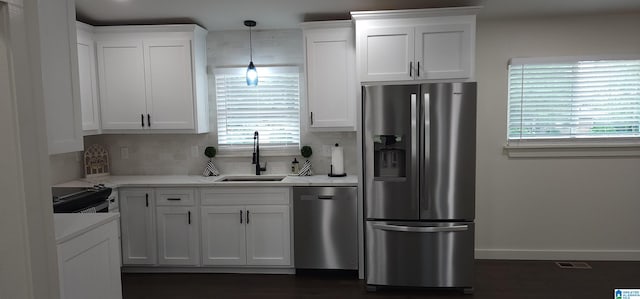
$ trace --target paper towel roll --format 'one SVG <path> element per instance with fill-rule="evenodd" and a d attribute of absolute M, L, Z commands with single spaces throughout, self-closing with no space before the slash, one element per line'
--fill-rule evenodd
<path fill-rule="evenodd" d="M 344 171 L 344 167 L 343 148 L 336 143 L 334 147 L 332 148 L 331 157 L 332 175 L 341 175 L 345 173 Z"/>

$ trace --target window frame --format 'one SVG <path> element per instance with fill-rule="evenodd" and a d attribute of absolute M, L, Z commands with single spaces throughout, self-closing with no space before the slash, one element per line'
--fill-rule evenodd
<path fill-rule="evenodd" d="M 301 115 L 303 107 L 303 74 L 299 65 L 264 65 L 257 67 L 259 77 L 266 72 L 283 73 L 298 73 L 298 87 L 299 91 L 298 102 L 298 119 L 299 135 L 298 144 L 284 145 L 267 145 L 263 143 L 260 144 L 260 152 L 261 156 L 289 156 L 299 154 L 301 140 L 303 133 L 303 128 L 301 122 Z M 213 129 L 216 135 L 214 144 L 218 149 L 217 157 L 250 157 L 253 152 L 253 145 L 220 145 L 218 137 L 218 110 L 217 99 L 216 76 L 220 74 L 231 74 L 244 75 L 246 72 L 246 66 L 221 66 L 215 68 L 212 73 L 212 82 L 209 87 L 213 89 L 212 94 L 214 98 L 212 115 L 211 116 Z"/>
<path fill-rule="evenodd" d="M 509 139 L 509 91 L 511 80 L 509 74 L 509 66 L 514 65 L 556 63 L 573 63 L 581 61 L 614 60 L 640 60 L 640 55 L 635 55 L 612 55 L 578 56 L 532 57 L 527 57 L 511 58 L 508 62 L 507 66 L 506 107 L 505 135 L 506 141 L 503 147 L 504 152 L 510 157 L 605 157 L 628 156 L 640 156 L 640 136 L 636 137 L 592 137 L 570 138 L 547 138 Z"/>

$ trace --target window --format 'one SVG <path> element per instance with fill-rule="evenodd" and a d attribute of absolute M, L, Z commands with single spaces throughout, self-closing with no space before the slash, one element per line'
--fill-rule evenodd
<path fill-rule="evenodd" d="M 298 148 L 300 135 L 299 114 L 300 105 L 299 72 L 298 67 L 259 67 L 259 86 L 247 86 L 245 75 L 246 68 L 229 68 L 217 69 L 215 74 L 218 139 L 219 149 L 252 149 L 254 131 L 259 131 L 261 148 L 284 149 Z"/>
<path fill-rule="evenodd" d="M 508 103 L 508 144 L 547 141 L 557 142 L 596 141 L 619 141 L 640 136 L 640 59 L 537 58 L 512 59 L 509 66 Z"/>

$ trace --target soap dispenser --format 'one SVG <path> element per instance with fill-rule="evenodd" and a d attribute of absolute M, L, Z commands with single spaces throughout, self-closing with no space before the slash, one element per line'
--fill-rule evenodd
<path fill-rule="evenodd" d="M 298 174 L 299 172 L 299 163 L 295 157 L 291 164 L 291 172 L 294 174 Z"/>

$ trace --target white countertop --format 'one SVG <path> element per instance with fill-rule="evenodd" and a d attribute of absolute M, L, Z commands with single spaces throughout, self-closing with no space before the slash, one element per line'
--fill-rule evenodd
<path fill-rule="evenodd" d="M 120 217 L 119 213 L 55 213 L 54 217 L 55 233 L 56 243 L 61 244 L 82 234 L 109 222 L 116 220 Z"/>
<path fill-rule="evenodd" d="M 302 176 L 287 176 L 281 181 L 263 181 L 257 182 L 253 181 L 249 182 L 244 181 L 222 182 L 227 176 L 238 176 L 247 177 L 252 175 L 237 175 L 226 175 L 206 177 L 194 175 L 144 175 L 122 176 L 108 176 L 91 178 L 72 181 L 56 185 L 53 187 L 89 187 L 99 183 L 111 188 L 126 187 L 166 187 L 170 186 L 181 187 L 209 187 L 232 186 L 258 187 L 271 186 L 275 187 L 280 186 L 284 187 L 299 186 L 357 186 L 358 181 L 357 176 L 351 175 L 344 177 L 330 177 L 326 175 Z M 262 176 L 279 176 L 276 174 L 266 174 Z"/>

